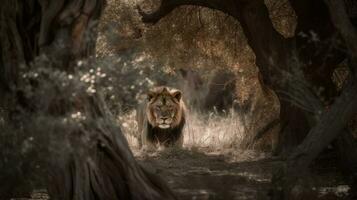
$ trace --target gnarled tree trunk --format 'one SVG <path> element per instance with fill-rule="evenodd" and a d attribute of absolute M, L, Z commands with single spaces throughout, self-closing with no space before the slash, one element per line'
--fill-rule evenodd
<path fill-rule="evenodd" d="M 1 95 L 0 108 L 2 115 L 0 126 L 1 168 L 1 182 L 8 182 L 0 188 L 0 199 L 15 197 L 21 193 L 26 193 L 37 187 L 47 187 L 52 199 L 74 199 L 78 200 L 87 199 L 176 199 L 168 188 L 158 177 L 149 173 L 137 164 L 120 129 L 115 123 L 107 109 L 100 92 L 90 93 L 80 89 L 75 93 L 68 95 L 63 93 L 66 84 L 79 69 L 83 65 L 92 65 L 95 48 L 97 23 L 104 5 L 104 0 L 75 0 L 71 1 L 59 0 L 54 1 L 42 0 L 4 0 L 0 8 L 0 89 Z M 70 116 L 74 113 L 85 116 L 79 120 L 73 120 Z M 56 84 L 58 75 L 66 80 L 63 84 Z"/>

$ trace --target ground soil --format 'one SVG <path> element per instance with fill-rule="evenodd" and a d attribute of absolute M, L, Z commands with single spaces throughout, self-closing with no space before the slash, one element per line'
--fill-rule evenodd
<path fill-rule="evenodd" d="M 268 153 L 261 153 L 250 150 L 224 150 L 213 152 L 208 149 L 191 149 L 165 148 L 167 149 L 145 151 L 133 149 L 134 154 L 140 164 L 149 171 L 158 175 L 167 182 L 170 187 L 177 196 L 179 200 L 266 200 L 270 199 L 270 195 L 272 172 L 283 162 L 277 158 L 273 157 Z M 350 188 L 345 182 L 345 178 L 340 173 L 335 161 L 330 158 L 320 158 L 323 160 L 318 160 L 319 164 L 313 167 L 311 173 L 312 186 L 319 193 L 318 198 L 311 198 L 319 200 L 347 200 Z M 49 200 L 46 190 L 36 190 L 31 194 L 32 198 L 21 198 L 21 200 Z"/>
<path fill-rule="evenodd" d="M 233 199 L 252 200 L 261 200 L 270 199 L 269 192 L 271 185 L 272 172 L 274 168 L 281 164 L 281 161 L 266 154 L 251 151 L 217 152 L 210 152 L 199 150 L 169 149 L 147 153 L 149 152 L 134 151 L 137 158 L 142 166 L 159 175 L 167 182 L 177 195 L 179 199 L 202 200 L 214 199 L 215 200 L 229 200 Z M 315 173 L 313 176 L 314 183 L 319 194 L 319 199 L 346 199 L 349 187 L 342 182 L 340 174 L 332 169 L 317 170 L 322 173 Z"/>

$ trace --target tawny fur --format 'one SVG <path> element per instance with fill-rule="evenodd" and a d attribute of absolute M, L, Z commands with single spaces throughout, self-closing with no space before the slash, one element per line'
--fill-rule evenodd
<path fill-rule="evenodd" d="M 183 142 L 183 129 L 186 121 L 185 117 L 186 113 L 186 108 L 184 103 L 181 97 L 181 93 L 178 89 L 171 88 L 164 86 L 159 86 L 161 87 L 156 87 L 149 91 L 148 96 L 145 100 L 139 107 L 137 111 L 137 116 L 139 139 L 139 147 L 148 146 L 156 146 L 159 144 L 166 146 L 182 146 Z M 162 95 L 166 95 L 167 99 L 170 101 L 170 105 L 175 107 L 176 111 L 172 120 L 173 120 L 169 128 L 164 129 L 159 127 L 157 123 L 154 108 L 155 104 L 160 103 Z M 180 95 L 178 99 L 175 95 Z"/>

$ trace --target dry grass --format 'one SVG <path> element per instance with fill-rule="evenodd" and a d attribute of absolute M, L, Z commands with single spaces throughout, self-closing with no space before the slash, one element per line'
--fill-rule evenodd
<path fill-rule="evenodd" d="M 203 150 L 206 152 L 215 152 L 230 149 L 238 149 L 245 135 L 245 129 L 241 122 L 239 114 L 235 112 L 229 112 L 223 115 L 212 112 L 208 114 L 204 114 L 194 111 L 188 112 L 187 122 L 184 131 L 184 148 L 189 149 L 198 149 Z M 118 120 L 127 139 L 131 148 L 136 150 L 138 147 L 138 142 L 135 136 L 137 133 L 136 110 L 132 110 L 118 117 Z"/>
<path fill-rule="evenodd" d="M 238 147 L 244 136 L 245 130 L 240 120 L 240 116 L 235 112 L 232 111 L 222 115 L 212 112 L 208 114 L 203 114 L 194 111 L 189 113 L 188 118 L 188 122 L 184 132 L 185 136 L 184 141 L 184 146 L 188 148 L 202 148 L 206 149 L 210 151 L 219 151 L 225 149 Z"/>
<path fill-rule="evenodd" d="M 128 142 L 131 149 L 136 149 L 140 148 L 137 146 L 139 145 L 138 141 L 136 137 L 138 133 L 138 125 L 136 119 L 136 110 L 132 110 L 127 112 L 122 115 L 118 116 L 118 118 L 117 118 L 123 132 Z"/>

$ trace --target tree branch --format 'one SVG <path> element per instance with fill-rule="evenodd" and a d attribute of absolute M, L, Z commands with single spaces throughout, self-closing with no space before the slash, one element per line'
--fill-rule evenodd
<path fill-rule="evenodd" d="M 354 117 L 357 112 L 357 89 L 357 80 L 350 80 L 350 82 L 341 95 L 332 106 L 330 111 L 326 111 L 327 113 L 323 115 L 319 123 L 315 127 L 311 129 L 309 133 L 301 145 L 299 145 L 295 151 L 291 155 L 288 160 L 291 165 L 290 169 L 298 169 L 296 170 L 306 169 L 311 162 L 315 159 L 318 154 L 340 134 L 347 125 L 348 122 Z"/>
<path fill-rule="evenodd" d="M 346 11 L 346 8 L 344 2 L 340 0 L 325 0 L 326 3 L 330 11 L 331 19 L 335 27 L 337 28 L 345 42 L 346 45 L 349 51 L 352 64 L 349 66 L 354 74 L 355 77 L 357 77 L 357 31 L 350 21 Z"/>
<path fill-rule="evenodd" d="M 50 3 L 48 1 L 44 1 L 42 0 L 39 2 L 41 5 L 43 16 L 41 23 L 41 29 L 39 39 L 39 44 L 40 46 L 45 45 L 48 43 L 49 39 L 49 33 L 54 19 L 58 14 L 62 8 L 64 4 L 64 0 L 60 0 Z"/>

